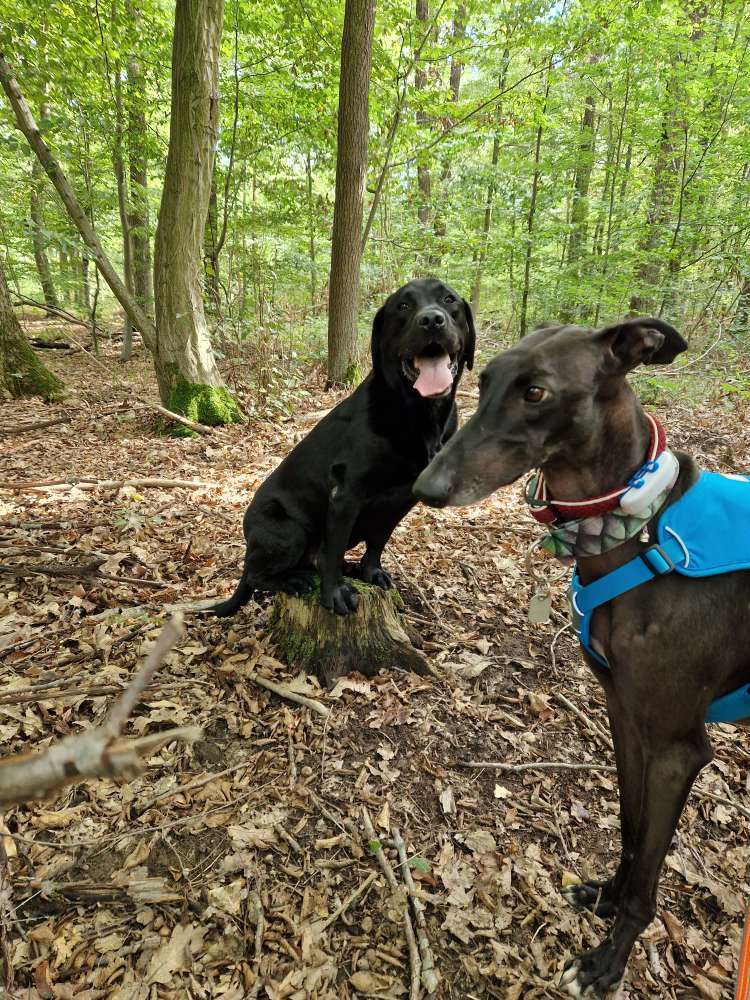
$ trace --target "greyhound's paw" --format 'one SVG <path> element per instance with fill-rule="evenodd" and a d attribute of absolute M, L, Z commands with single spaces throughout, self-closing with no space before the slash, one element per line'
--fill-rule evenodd
<path fill-rule="evenodd" d="M 393 588 L 393 581 L 389 573 L 380 567 L 376 567 L 372 569 L 366 569 L 363 567 L 361 573 L 361 579 L 366 583 L 377 586 L 383 590 L 387 590 Z"/>
<path fill-rule="evenodd" d="M 598 916 L 603 917 L 611 916 L 616 912 L 617 906 L 613 891 L 614 883 L 613 879 L 601 881 L 593 880 L 566 886 L 561 890 L 563 898 L 572 906 L 579 909 L 586 909 Z"/>
<path fill-rule="evenodd" d="M 283 591 L 292 596 L 303 596 L 310 593 L 314 589 L 317 575 L 315 570 L 298 569 L 289 572 L 282 580 L 280 586 Z"/>
<path fill-rule="evenodd" d="M 560 979 L 560 988 L 570 996 L 577 998 L 594 998 L 602 1000 L 618 987 L 624 974 L 624 969 L 617 960 L 613 947 L 608 940 L 601 945 L 568 962 Z"/>
<path fill-rule="evenodd" d="M 342 615 L 346 615 L 357 610 L 360 599 L 355 587 L 349 584 L 343 582 L 331 588 L 330 592 L 321 593 L 321 605 L 330 612 Z"/>

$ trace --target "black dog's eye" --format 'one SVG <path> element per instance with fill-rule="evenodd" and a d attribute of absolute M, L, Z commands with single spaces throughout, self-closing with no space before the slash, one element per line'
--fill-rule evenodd
<path fill-rule="evenodd" d="M 410 307 L 408 302 L 404 301 L 399 304 L 398 309 L 400 311 L 405 311 L 409 309 Z"/>
<path fill-rule="evenodd" d="M 444 302 L 447 303 L 452 303 L 456 301 L 457 301 L 456 296 L 452 295 L 453 294 L 449 294 L 444 297 Z"/>
<path fill-rule="evenodd" d="M 539 386 L 532 385 L 527 388 L 524 394 L 524 399 L 529 402 L 534 403 L 540 402 L 547 397 L 549 391 Z"/>

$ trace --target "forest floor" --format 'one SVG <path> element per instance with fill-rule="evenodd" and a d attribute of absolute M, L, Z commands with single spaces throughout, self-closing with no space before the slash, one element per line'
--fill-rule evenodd
<path fill-rule="evenodd" d="M 130 735 L 196 723 L 205 734 L 192 748 L 173 743 L 148 760 L 146 773 L 129 783 L 83 782 L 45 802 L 7 811 L 0 839 L 10 856 L 0 899 L 15 997 L 144 1000 L 148 998 L 397 998 L 410 996 L 410 958 L 403 922 L 405 892 L 393 842 L 393 826 L 404 838 L 444 999 L 560 997 L 555 982 L 568 958 L 602 939 L 608 924 L 563 903 L 561 883 L 612 871 L 618 852 L 618 804 L 613 759 L 602 697 L 568 630 L 552 641 L 567 620 L 563 584 L 557 585 L 551 623 L 531 626 L 526 611 L 530 590 L 523 555 L 539 531 L 523 507 L 518 484 L 474 507 L 437 512 L 418 506 L 396 531 L 383 559 L 406 603 L 405 617 L 443 678 L 384 671 L 372 680 L 352 675 L 327 692 L 283 667 L 267 637 L 267 608 L 253 603 L 230 622 L 187 617 L 186 635 L 166 661 L 129 724 Z M 253 491 L 334 399 L 311 376 L 306 415 L 216 430 L 212 436 L 175 439 L 158 435 L 154 417 L 133 400 L 152 396 L 151 372 L 143 357 L 108 376 L 81 353 L 43 352 L 72 390 L 67 405 L 47 407 L 37 401 L 3 403 L 2 430 L 68 413 L 71 422 L 4 438 L 0 460 L 0 544 L 3 564 L 26 568 L 4 577 L 0 594 L 0 754 L 29 751 L 100 721 L 157 633 L 165 605 L 231 593 L 242 556 L 241 517 Z M 658 917 L 636 947 L 620 997 L 730 999 L 750 889 L 750 735 L 714 725 L 715 760 L 702 774 L 685 810 L 662 879 Z M 668 428 L 669 440 L 711 469 L 750 469 L 749 404 L 716 397 L 652 408 Z M 271 694 L 252 680 L 255 670 L 319 699 L 331 712 L 326 718 Z M 567 762 L 591 767 L 576 771 L 466 769 L 466 761 Z M 98 570 L 129 581 L 48 575 L 39 569 L 90 565 L 93 552 L 106 555 Z M 363 822 L 366 808 L 399 886 L 388 888 Z M 142 488 L 115 483 L 148 477 L 198 481 L 197 488 Z M 103 481 L 31 488 L 21 483 L 74 477 Z M 467 383 L 460 400 L 465 415 L 472 410 L 475 383 Z"/>

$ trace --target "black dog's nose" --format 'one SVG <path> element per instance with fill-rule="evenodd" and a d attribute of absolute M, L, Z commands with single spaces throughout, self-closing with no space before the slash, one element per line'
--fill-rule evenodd
<path fill-rule="evenodd" d="M 431 327 L 442 328 L 446 322 L 444 313 L 437 309 L 430 309 L 424 311 L 419 318 L 418 323 L 420 327 L 427 329 Z"/>

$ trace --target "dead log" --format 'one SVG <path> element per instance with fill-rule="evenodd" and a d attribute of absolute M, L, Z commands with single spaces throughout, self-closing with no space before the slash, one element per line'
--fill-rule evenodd
<path fill-rule="evenodd" d="M 350 579 L 359 592 L 360 602 L 356 612 L 343 617 L 327 611 L 319 603 L 319 590 L 301 598 L 279 593 L 274 600 L 271 613 L 271 635 L 283 659 L 292 667 L 314 673 L 324 685 L 330 686 L 342 675 L 354 672 L 373 677 L 381 668 L 408 670 L 423 675 L 433 672 L 427 660 L 411 643 L 399 616 L 403 602 L 395 589 L 387 591 Z"/>

